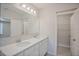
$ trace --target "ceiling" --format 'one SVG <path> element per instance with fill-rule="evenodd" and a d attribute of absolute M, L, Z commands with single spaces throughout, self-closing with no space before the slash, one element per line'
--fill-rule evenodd
<path fill-rule="evenodd" d="M 55 9 L 57 11 L 61 11 L 71 9 L 75 8 L 79 8 L 79 3 L 29 3 L 33 5 L 33 7 L 36 7 L 36 9 L 43 10 L 41 9 L 50 8 Z"/>
<path fill-rule="evenodd" d="M 67 9 L 79 8 L 79 3 L 33 3 L 33 5 L 37 8 L 41 10 L 41 9 L 48 8 L 49 7 L 54 8 L 58 11 L 59 11 Z"/>
<path fill-rule="evenodd" d="M 33 3 L 33 5 L 39 9 L 45 8 L 51 5 L 51 3 Z"/>

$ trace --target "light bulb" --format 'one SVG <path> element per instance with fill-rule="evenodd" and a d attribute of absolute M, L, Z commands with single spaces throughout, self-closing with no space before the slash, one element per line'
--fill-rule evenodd
<path fill-rule="evenodd" d="M 34 11 L 34 14 L 36 14 L 36 11 Z"/>
<path fill-rule="evenodd" d="M 31 9 L 31 12 L 33 12 L 33 9 Z"/>
<path fill-rule="evenodd" d="M 24 4 L 21 6 L 24 8 L 27 6 Z"/>
<path fill-rule="evenodd" d="M 27 10 L 30 10 L 30 7 L 27 7 Z"/>

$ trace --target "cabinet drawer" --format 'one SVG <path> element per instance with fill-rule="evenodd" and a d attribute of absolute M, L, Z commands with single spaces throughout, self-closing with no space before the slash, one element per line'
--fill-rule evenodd
<path fill-rule="evenodd" d="M 44 39 L 44 40 L 40 42 L 40 56 L 44 56 L 47 51 L 48 47 L 48 39 Z"/>

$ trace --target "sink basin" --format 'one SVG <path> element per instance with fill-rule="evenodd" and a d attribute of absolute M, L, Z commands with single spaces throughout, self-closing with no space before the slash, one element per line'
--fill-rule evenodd
<path fill-rule="evenodd" d="M 30 44 L 30 42 L 26 41 L 24 42 L 17 43 L 18 48 L 19 47 L 22 47 Z"/>
<path fill-rule="evenodd" d="M 40 36 L 32 36 L 35 38 L 40 38 Z"/>

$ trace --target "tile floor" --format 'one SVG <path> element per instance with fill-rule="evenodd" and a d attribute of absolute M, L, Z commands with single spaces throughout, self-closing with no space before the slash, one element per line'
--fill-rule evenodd
<path fill-rule="evenodd" d="M 71 53 L 70 48 L 58 46 L 57 49 L 57 56 L 72 56 Z M 52 56 L 54 55 L 47 54 L 44 56 Z"/>
<path fill-rule="evenodd" d="M 58 46 L 57 51 L 57 56 L 71 56 L 71 53 L 70 48 L 64 47 L 62 47 Z"/>

